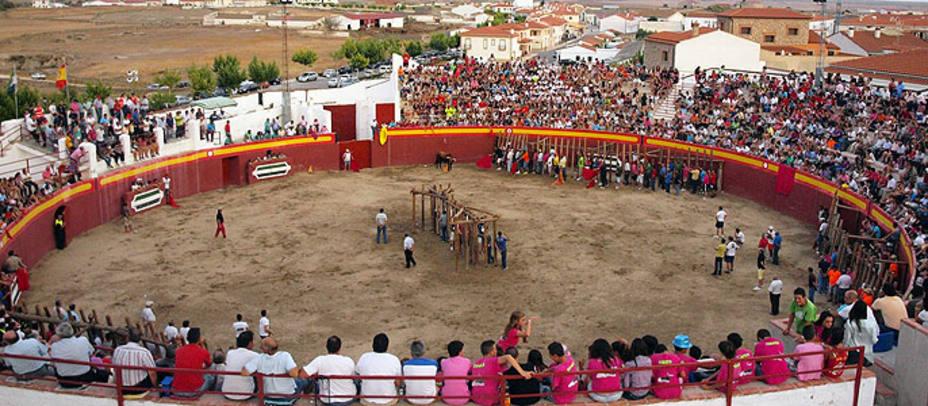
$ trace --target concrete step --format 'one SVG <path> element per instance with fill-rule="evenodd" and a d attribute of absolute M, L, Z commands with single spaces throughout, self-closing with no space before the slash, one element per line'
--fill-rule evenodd
<path fill-rule="evenodd" d="M 875 358 L 873 364 L 870 368 L 875 374 L 878 382 L 884 385 L 891 390 L 896 390 L 897 388 L 894 373 L 895 373 L 894 368 L 885 362 L 878 358 Z"/>
<path fill-rule="evenodd" d="M 897 406 L 897 397 L 895 391 L 887 387 L 878 381 L 876 388 L 875 400 L 874 405 L 879 406 Z"/>

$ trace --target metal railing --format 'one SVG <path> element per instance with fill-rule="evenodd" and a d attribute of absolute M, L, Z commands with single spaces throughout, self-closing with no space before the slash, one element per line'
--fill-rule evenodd
<path fill-rule="evenodd" d="M 411 395 L 398 391 L 396 395 L 376 395 L 362 394 L 320 393 L 316 392 L 287 394 L 267 393 L 264 379 L 295 379 L 289 375 L 253 373 L 255 392 L 238 392 L 211 390 L 178 393 L 172 390 L 166 390 L 153 381 L 152 387 L 138 387 L 124 384 L 122 373 L 128 371 L 142 371 L 173 376 L 179 373 L 184 374 L 245 377 L 240 371 L 224 371 L 200 369 L 148 367 L 97 363 L 53 358 L 3 354 L 0 358 L 50 362 L 59 364 L 87 366 L 112 373 L 112 382 L 87 382 L 48 375 L 33 379 L 67 384 L 112 389 L 118 404 L 124 406 L 129 391 L 146 395 L 152 391 L 180 400 L 195 400 L 207 394 L 230 396 L 244 396 L 257 399 L 259 405 L 270 399 L 309 400 L 316 404 L 335 398 L 356 400 L 369 399 L 407 400 L 424 399 L 438 400 L 447 399 L 460 399 L 473 400 L 474 395 L 443 395 L 437 387 L 446 381 L 494 381 L 498 388 L 494 405 L 507 405 L 512 398 L 545 398 L 559 395 L 573 397 L 572 403 L 585 400 L 575 398 L 603 392 L 589 390 L 580 383 L 597 374 L 621 374 L 643 371 L 655 371 L 674 367 L 679 369 L 715 367 L 726 370 L 726 378 L 723 382 L 717 379 L 692 382 L 662 383 L 624 388 L 620 386 L 615 392 L 631 390 L 653 393 L 654 389 L 680 388 L 701 387 L 706 390 L 719 391 L 725 396 L 727 406 L 731 406 L 734 397 L 739 396 L 736 386 L 776 377 L 796 377 L 801 374 L 821 374 L 813 381 L 828 382 L 837 379 L 824 376 L 825 372 L 841 371 L 842 376 L 849 370 L 854 372 L 853 406 L 859 405 L 863 366 L 863 346 L 838 349 L 825 349 L 820 351 L 675 364 L 669 367 L 664 365 L 608 369 L 533 373 L 532 379 L 554 378 L 567 376 L 574 377 L 576 390 L 561 390 L 557 387 L 536 393 L 509 394 L 505 382 L 526 379 L 519 375 L 476 375 L 454 376 L 440 374 L 433 376 L 372 376 L 350 375 L 312 375 L 307 378 L 313 382 L 324 382 L 334 380 L 352 380 L 357 388 L 357 382 L 368 380 L 390 380 L 401 386 L 403 381 L 434 381 L 436 385 L 435 395 Z M 801 356 L 823 356 L 823 366 L 818 369 L 771 374 L 736 375 L 741 364 L 760 365 L 763 361 L 796 359 Z M 840 352 L 847 353 L 858 352 L 860 361 L 853 365 L 843 364 L 830 369 L 824 366 L 825 356 Z M 8 370 L 2 374 L 11 375 Z M 782 384 L 769 385 L 775 387 Z"/>

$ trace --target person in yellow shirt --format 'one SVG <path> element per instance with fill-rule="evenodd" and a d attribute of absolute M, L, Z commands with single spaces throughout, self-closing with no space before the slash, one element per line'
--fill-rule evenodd
<path fill-rule="evenodd" d="M 888 283 L 882 286 L 881 297 L 873 301 L 872 310 L 881 311 L 886 328 L 890 329 L 897 333 L 901 326 L 901 320 L 908 317 L 906 307 L 904 301 L 899 297 L 895 288 Z"/>
<path fill-rule="evenodd" d="M 726 245 L 724 237 L 720 237 L 717 245 L 715 248 L 715 256 L 714 269 L 713 276 L 721 276 L 723 267 L 723 260 L 725 255 L 726 249 Z"/>

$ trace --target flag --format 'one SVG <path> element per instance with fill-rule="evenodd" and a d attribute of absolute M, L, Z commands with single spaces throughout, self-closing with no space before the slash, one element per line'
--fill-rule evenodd
<path fill-rule="evenodd" d="M 492 167 L 493 157 L 491 154 L 488 154 L 482 158 L 478 160 L 476 164 L 478 168 L 485 169 L 489 169 Z"/>
<path fill-rule="evenodd" d="M 16 74 L 15 70 L 14 70 L 11 76 L 7 91 L 10 96 L 14 96 L 17 90 L 18 84 L 18 78 Z"/>
<path fill-rule="evenodd" d="M 67 65 L 60 65 L 58 72 L 58 76 L 56 82 L 56 86 L 59 90 L 63 90 L 68 84 L 67 73 Z"/>
<path fill-rule="evenodd" d="M 776 193 L 786 196 L 790 195 L 795 182 L 796 169 L 786 165 L 781 165 L 776 178 L 775 189 Z"/>

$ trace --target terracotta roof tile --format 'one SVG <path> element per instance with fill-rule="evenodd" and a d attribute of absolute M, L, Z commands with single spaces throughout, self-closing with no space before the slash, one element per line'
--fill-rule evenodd
<path fill-rule="evenodd" d="M 874 56 L 834 63 L 825 70 L 831 72 L 852 75 L 859 75 L 883 79 L 893 79 L 922 84 L 928 84 L 928 62 L 928 49 L 921 49 L 891 54 Z"/>
<path fill-rule="evenodd" d="M 717 30 L 713 28 L 704 28 L 700 27 L 697 36 L 691 30 L 680 32 L 660 32 L 650 35 L 645 39 L 646 41 L 670 44 L 676 44 L 685 40 Z"/>
<path fill-rule="evenodd" d="M 911 27 L 928 27 L 928 15 L 904 15 L 882 14 L 870 14 L 853 18 L 846 18 L 841 21 L 843 26 L 888 26 Z"/>
<path fill-rule="evenodd" d="M 869 53 L 881 53 L 889 51 L 897 52 L 916 49 L 928 48 L 928 42 L 919 38 L 914 35 L 905 33 L 901 35 L 890 35 L 883 32 L 878 39 L 873 31 L 856 31 L 853 37 L 849 37 L 845 32 L 846 37 Z"/>
<path fill-rule="evenodd" d="M 498 26 L 489 26 L 472 29 L 460 34 L 463 37 L 494 37 L 498 38 L 502 37 L 507 38 L 513 38 L 519 36 L 518 32 L 516 32 L 510 27 L 506 27 L 503 25 Z"/>

